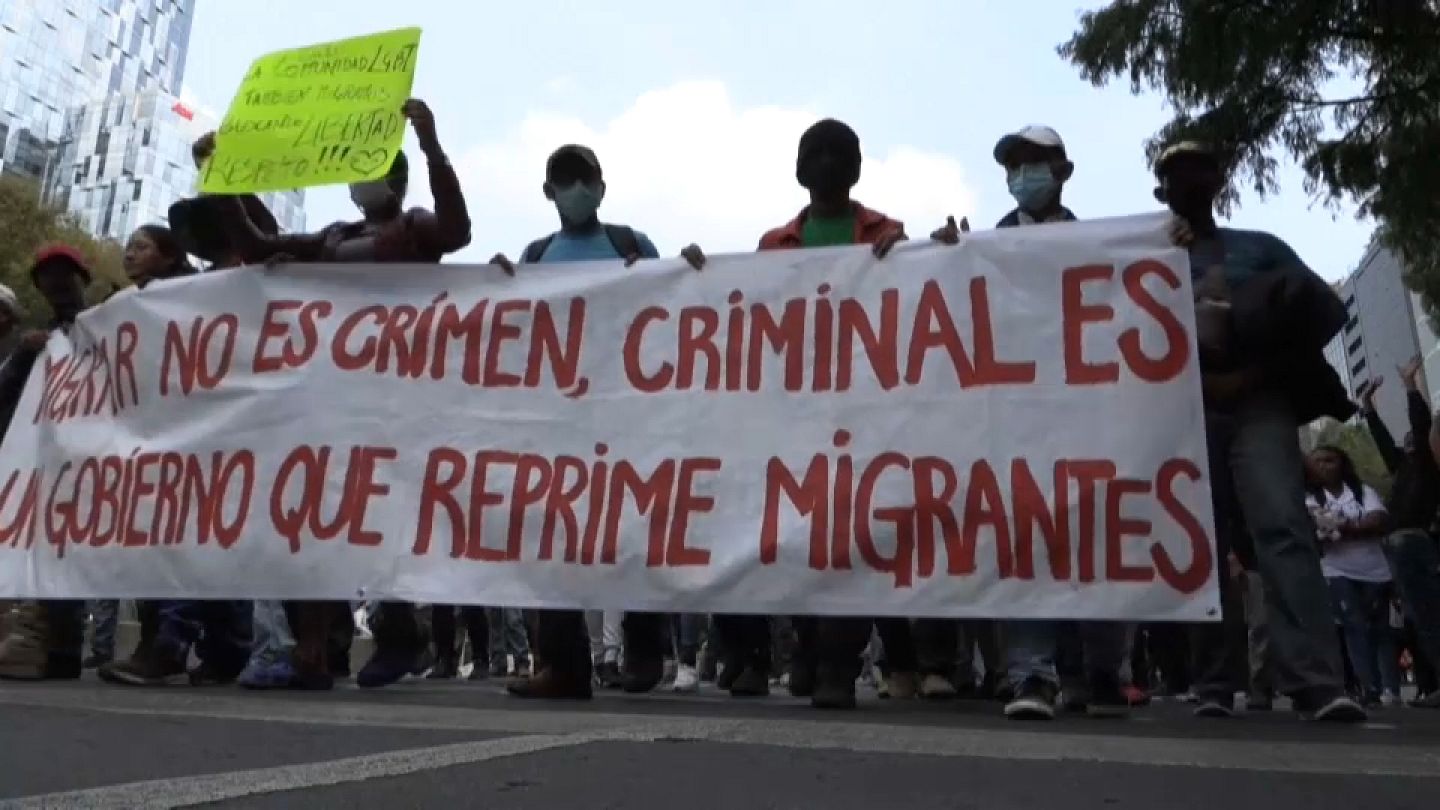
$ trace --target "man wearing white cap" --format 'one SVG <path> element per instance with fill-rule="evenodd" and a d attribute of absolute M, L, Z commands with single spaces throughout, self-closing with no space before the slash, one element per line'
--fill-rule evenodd
<path fill-rule="evenodd" d="M 1057 649 L 1063 643 L 1072 672 L 1067 672 L 1066 705 L 1085 708 L 1092 716 L 1114 716 L 1126 713 L 1129 704 L 1120 687 L 1119 668 L 1125 654 L 1126 626 L 1112 622 L 1065 623 L 1041 620 L 1005 622 L 1003 629 L 1007 675 L 1013 698 L 1006 704 L 1005 715 L 1014 719 L 1051 719 L 1060 685 L 1056 667 Z M 996 228 L 1074 221 L 1076 217 L 1061 201 L 1064 184 L 1075 171 L 1059 134 L 1051 126 L 1031 125 L 999 138 L 992 155 L 1005 170 L 1008 188 L 1018 206 L 999 221 Z"/>
<path fill-rule="evenodd" d="M 1061 204 L 1063 186 L 1073 174 L 1074 164 L 1068 160 L 1064 144 L 1058 133 L 1048 126 L 1032 125 L 1001 137 L 992 152 L 996 162 L 1005 168 L 1008 188 L 1018 205 L 996 224 L 1001 227 L 1076 220 L 1075 215 Z"/>

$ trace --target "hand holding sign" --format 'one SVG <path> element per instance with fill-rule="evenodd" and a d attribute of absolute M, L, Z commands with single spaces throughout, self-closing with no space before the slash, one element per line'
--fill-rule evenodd
<path fill-rule="evenodd" d="M 432 111 L 424 101 L 417 99 L 408 99 L 402 107 L 402 113 L 410 122 L 419 142 L 422 151 L 427 157 L 432 158 L 443 155 L 443 151 L 439 143 Z"/>
<path fill-rule="evenodd" d="M 204 164 L 214 153 L 216 146 L 216 135 L 214 131 L 210 131 L 201 136 L 192 146 L 192 157 L 197 168 L 202 168 Z"/>
<path fill-rule="evenodd" d="M 374 180 L 384 176 L 403 140 L 406 118 L 411 119 L 426 155 L 439 154 L 433 119 L 424 103 L 410 98 L 421 30 L 409 28 L 270 54 L 257 60 L 244 78 L 207 157 L 196 143 L 195 157 L 203 163 L 201 191 L 217 194 L 235 194 Z"/>

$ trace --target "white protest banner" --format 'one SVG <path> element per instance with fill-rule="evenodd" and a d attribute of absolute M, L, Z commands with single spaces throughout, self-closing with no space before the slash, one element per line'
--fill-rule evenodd
<path fill-rule="evenodd" d="M 718 256 L 700 273 L 675 260 L 522 267 L 513 279 L 493 267 L 368 265 L 243 268 L 153 285 L 89 311 L 40 359 L 0 452 L 0 597 L 384 598 L 455 604 L 604 607 L 659 611 L 1205 620 L 1218 615 L 1213 535 L 1187 258 L 1167 242 L 1160 215 L 970 234 L 960 246 L 908 243 L 881 261 L 863 247 Z"/>

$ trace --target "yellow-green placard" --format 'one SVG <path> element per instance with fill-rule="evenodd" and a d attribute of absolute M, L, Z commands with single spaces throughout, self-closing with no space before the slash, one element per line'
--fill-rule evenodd
<path fill-rule="evenodd" d="M 406 125 L 401 107 L 411 94 L 421 29 L 408 28 L 268 54 L 255 61 L 242 82 L 217 134 L 215 152 L 201 170 L 201 190 L 208 193 L 248 193 L 371 180 L 384 177 L 403 141 Z"/>

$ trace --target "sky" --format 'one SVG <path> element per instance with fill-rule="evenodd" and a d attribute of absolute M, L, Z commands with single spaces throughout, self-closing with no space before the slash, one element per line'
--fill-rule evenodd
<path fill-rule="evenodd" d="M 582 142 L 596 149 L 608 188 L 600 217 L 647 232 L 666 256 L 695 241 L 711 254 L 753 250 L 761 233 L 790 219 L 807 201 L 793 174 L 798 136 L 819 117 L 839 117 L 859 132 L 865 160 L 855 198 L 904 221 L 912 238 L 926 236 L 950 214 L 987 229 L 1014 205 L 991 152 L 999 136 L 1037 122 L 1060 132 L 1077 170 L 1065 190 L 1064 202 L 1083 219 L 1156 210 L 1143 144 L 1170 116 L 1159 94 L 1131 95 L 1128 80 L 1094 89 L 1054 49 L 1072 34 L 1083 9 L 1104 4 L 1051 0 L 1028 3 L 825 0 L 732 0 L 724 6 L 644 0 L 607 3 L 536 0 L 526 3 L 460 3 L 453 0 L 201 0 L 196 5 L 183 98 L 221 117 L 251 60 L 267 52 L 407 26 L 423 28 L 414 94 L 431 104 L 446 152 L 459 172 L 473 223 L 473 244 L 451 261 L 485 262 L 498 251 L 516 257 L 525 244 L 558 228 L 557 215 L 541 193 L 545 157 L 562 142 Z M 1283 163 L 1280 193 L 1262 200 L 1247 193 L 1230 224 L 1278 233 L 1324 278 L 1339 279 L 1358 263 L 1373 227 L 1349 206 L 1327 207 L 1305 193 L 1299 168 Z M 308 190 L 306 208 L 311 229 L 356 215 L 343 186 Z M 429 205 L 423 174 L 413 176 L 409 203 Z"/>

